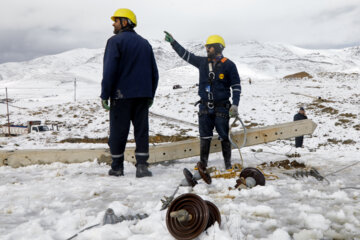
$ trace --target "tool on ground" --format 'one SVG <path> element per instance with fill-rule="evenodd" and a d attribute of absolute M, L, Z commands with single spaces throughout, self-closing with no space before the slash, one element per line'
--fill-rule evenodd
<path fill-rule="evenodd" d="M 329 185 L 330 183 L 330 181 L 325 177 L 333 175 L 339 172 L 356 165 L 360 163 L 360 161 L 358 161 L 354 163 L 346 166 L 335 171 L 327 174 L 326 175 L 322 175 L 314 168 L 309 169 L 311 170 L 306 170 L 296 171 L 296 172 L 291 174 L 287 173 L 284 174 L 291 176 L 296 179 L 298 179 L 301 177 L 307 177 L 311 176 L 315 178 L 319 181 L 323 181 L 324 179 Z"/>
<path fill-rule="evenodd" d="M 312 169 L 304 170 L 300 170 L 296 171 L 293 173 L 292 174 L 286 173 L 284 174 L 292 176 L 294 179 L 299 180 L 297 179 L 311 176 L 315 178 L 315 179 L 319 181 L 323 181 L 325 178 L 314 168 L 310 168 Z"/>
<path fill-rule="evenodd" d="M 160 211 L 164 210 L 169 206 L 172 201 L 173 201 L 174 197 L 179 189 L 180 185 L 179 185 L 174 192 L 170 197 L 164 196 L 164 199 L 161 199 L 162 205 L 161 209 L 160 210 Z"/>
<path fill-rule="evenodd" d="M 125 221 L 136 220 L 141 220 L 148 217 L 148 215 L 146 214 L 140 214 L 124 216 L 123 215 L 119 216 L 116 216 L 113 210 L 114 209 L 108 208 L 105 212 L 102 222 L 103 223 L 96 224 L 88 227 L 82 230 L 76 234 L 66 240 L 70 240 L 73 239 L 76 237 L 81 233 L 92 228 L 103 225 L 110 224 L 114 224 Z"/>

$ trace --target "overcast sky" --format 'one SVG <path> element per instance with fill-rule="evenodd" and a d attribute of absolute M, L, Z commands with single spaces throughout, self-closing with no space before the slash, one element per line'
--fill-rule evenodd
<path fill-rule="evenodd" d="M 112 35 L 113 27 L 110 18 L 117 8 L 129 8 L 135 12 L 138 22 L 137 32 L 144 37 L 150 39 L 164 39 L 163 30 L 168 30 L 178 41 L 205 40 L 209 35 L 216 34 L 222 35 L 227 43 L 232 43 L 250 40 L 256 40 L 262 42 L 282 42 L 308 48 L 339 48 L 360 45 L 360 0 L 126 0 L 0 0 L 0 63 L 11 61 L 19 61 L 28 60 L 39 56 L 58 53 L 75 48 L 103 48 L 108 38 Z"/>

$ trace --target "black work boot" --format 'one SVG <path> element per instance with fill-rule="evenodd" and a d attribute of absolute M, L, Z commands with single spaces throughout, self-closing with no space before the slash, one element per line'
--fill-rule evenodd
<path fill-rule="evenodd" d="M 121 157 L 112 157 L 111 169 L 110 169 L 108 173 L 109 175 L 118 177 L 120 176 L 124 176 L 123 169 L 124 169 L 123 160 L 124 162 L 124 158 L 123 156 Z"/>
<path fill-rule="evenodd" d="M 137 164 L 136 177 L 139 178 L 146 177 L 150 177 L 152 176 L 152 172 L 148 170 L 148 168 L 146 164 Z"/>
<path fill-rule="evenodd" d="M 117 170 L 110 169 L 108 173 L 110 176 L 114 176 L 118 177 L 120 176 L 124 176 L 123 169 L 124 168 L 120 168 L 120 169 L 116 171 Z"/>
<path fill-rule="evenodd" d="M 232 152 L 231 144 L 229 140 L 223 140 L 222 142 L 221 140 L 222 151 L 224 159 L 225 167 L 226 171 L 227 170 L 232 168 L 231 161 L 231 150 Z"/>
<path fill-rule="evenodd" d="M 210 149 L 211 143 L 211 139 L 200 139 L 200 162 L 204 165 L 202 166 L 207 167 L 208 160 Z"/>

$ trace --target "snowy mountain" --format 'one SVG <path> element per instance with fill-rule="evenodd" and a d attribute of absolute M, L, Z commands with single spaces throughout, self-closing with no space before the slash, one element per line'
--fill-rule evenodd
<path fill-rule="evenodd" d="M 286 75 L 298 72 L 305 71 L 311 74 L 322 72 L 335 72 L 360 73 L 360 47 L 355 47 L 342 49 L 322 50 L 313 50 L 305 49 L 285 44 L 275 43 L 262 43 L 254 41 L 250 41 L 236 44 L 229 44 L 224 51 L 224 55 L 235 62 L 242 77 L 259 78 L 265 78 L 282 77 Z M 40 57 L 27 62 L 11 63 L 5 63 L 0 65 L 0 85 L 9 87 L 20 86 L 24 87 L 29 86 L 29 81 L 35 81 L 43 86 L 59 86 L 72 81 L 76 77 L 79 83 L 83 82 L 87 84 L 97 84 L 101 81 L 102 71 L 102 61 L 104 49 L 76 49 L 59 54 Z M 167 42 L 154 40 L 151 41 L 160 71 L 162 72 L 187 65 L 187 63 L 177 56 Z M 185 48 L 197 55 L 204 56 L 205 50 L 201 42 L 187 42 L 183 44 Z"/>

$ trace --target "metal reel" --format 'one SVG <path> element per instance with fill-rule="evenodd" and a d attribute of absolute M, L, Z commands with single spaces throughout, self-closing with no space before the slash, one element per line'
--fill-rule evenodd
<path fill-rule="evenodd" d="M 255 179 L 256 183 L 256 185 L 260 185 L 264 186 L 265 184 L 265 177 L 262 172 L 258 169 L 253 167 L 248 167 L 244 169 L 243 169 L 240 174 L 240 179 L 242 178 L 246 179 L 247 177 L 251 177 Z"/>
<path fill-rule="evenodd" d="M 207 184 L 211 184 L 212 180 L 210 175 L 211 174 L 207 173 L 207 171 L 206 167 L 202 164 L 204 163 L 198 162 L 197 164 L 197 168 L 199 173 L 202 178 Z"/>
<path fill-rule="evenodd" d="M 193 187 L 199 183 L 195 180 L 197 179 L 194 179 L 193 174 L 186 168 L 184 168 L 183 171 L 183 173 L 187 182 L 189 186 Z"/>
<path fill-rule="evenodd" d="M 166 221 L 167 227 L 172 236 L 176 238 L 176 239 L 187 240 L 193 239 L 200 235 L 207 227 L 209 218 L 209 208 L 207 203 L 200 197 L 195 194 L 188 193 L 180 196 L 175 199 L 171 204 L 168 209 L 166 217 Z"/>

